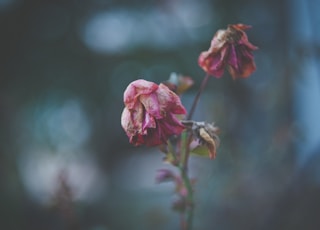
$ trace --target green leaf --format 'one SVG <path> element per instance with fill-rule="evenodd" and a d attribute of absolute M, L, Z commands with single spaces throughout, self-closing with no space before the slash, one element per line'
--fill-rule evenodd
<path fill-rule="evenodd" d="M 194 155 L 204 157 L 210 158 L 210 151 L 208 147 L 204 145 L 199 145 L 190 151 L 191 155 Z"/>

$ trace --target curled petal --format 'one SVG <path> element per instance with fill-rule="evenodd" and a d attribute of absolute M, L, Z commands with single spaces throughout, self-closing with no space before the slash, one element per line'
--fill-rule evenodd
<path fill-rule="evenodd" d="M 158 85 L 152 82 L 147 81 L 142 79 L 140 79 L 131 83 L 126 89 L 124 93 L 124 102 L 126 106 L 130 109 L 132 109 L 137 101 L 140 95 L 148 95 L 152 93 L 157 90 L 158 86 Z"/>
<path fill-rule="evenodd" d="M 225 45 L 227 41 L 226 38 L 227 34 L 227 30 L 218 30 L 214 36 L 211 42 L 211 44 L 209 50 L 210 53 L 215 53 L 220 51 Z"/>
<path fill-rule="evenodd" d="M 253 51 L 258 49 L 258 47 L 253 45 L 253 44 L 249 42 L 247 35 L 244 31 L 238 31 L 241 35 L 241 37 L 237 43 L 238 45 L 242 45 L 246 46 L 249 50 Z"/>
<path fill-rule="evenodd" d="M 206 72 L 210 75 L 214 76 L 218 78 L 222 76 L 224 72 L 225 64 L 225 63 L 220 53 L 214 54 L 213 53 L 211 54 L 207 52 L 202 52 L 199 57 L 198 62 L 199 66 Z"/>
<path fill-rule="evenodd" d="M 155 117 L 156 118 L 162 118 L 163 116 L 161 113 L 161 109 L 159 104 L 159 100 L 156 94 L 154 92 L 153 94 L 149 94 L 141 95 L 139 99 L 141 103 L 144 107 L 147 113 Z"/>
<path fill-rule="evenodd" d="M 234 45 L 230 45 L 230 51 L 228 60 L 228 64 L 234 68 L 235 70 L 239 72 L 239 67 L 240 69 L 239 62 L 239 58 L 237 54 L 237 52 Z"/>
<path fill-rule="evenodd" d="M 234 62 L 231 62 L 231 57 L 229 60 L 229 71 L 233 78 L 234 79 L 240 77 L 245 78 L 250 76 L 256 69 L 252 53 L 249 51 L 247 47 L 243 46 L 236 49 L 234 49 L 234 54 L 235 56 L 233 58 Z"/>
<path fill-rule="evenodd" d="M 156 122 L 154 117 L 152 117 L 148 112 L 147 114 L 146 112 L 145 117 L 142 123 L 142 130 L 147 130 L 149 127 L 149 129 L 152 128 L 156 128 Z"/>
<path fill-rule="evenodd" d="M 253 45 L 253 44 L 249 42 L 246 34 L 244 33 L 243 32 L 242 38 L 238 41 L 238 45 L 242 45 L 246 47 L 247 47 L 248 50 L 253 51 L 258 49 L 258 47 Z"/>
<path fill-rule="evenodd" d="M 210 159 L 215 159 L 216 155 L 216 148 L 217 150 L 216 142 L 209 134 L 204 128 L 200 128 L 199 133 L 200 137 L 202 138 L 204 142 L 207 146 L 209 150 L 210 154 L 209 155 Z"/>
<path fill-rule="evenodd" d="M 185 128 L 184 126 L 177 118 L 174 114 L 168 114 L 165 120 L 163 119 L 159 120 L 158 123 L 161 128 L 161 129 L 166 135 L 170 136 L 172 135 L 181 133 L 184 129 Z"/>
<path fill-rule="evenodd" d="M 121 124 L 123 128 L 126 132 L 127 134 L 132 132 L 132 122 L 130 113 L 128 109 L 126 108 L 125 107 L 122 113 L 121 120 Z"/>
<path fill-rule="evenodd" d="M 138 123 L 134 121 L 136 120 L 132 119 L 132 115 L 129 110 L 128 108 L 124 108 L 121 118 L 121 124 L 126 133 L 129 138 L 129 142 L 134 144 L 137 145 L 141 144 L 142 142 L 142 141 L 141 137 L 143 132 L 141 128 L 142 124 Z M 139 133 L 138 129 L 142 131 Z"/>
<path fill-rule="evenodd" d="M 228 27 L 235 28 L 233 29 L 240 30 L 246 30 L 251 28 L 252 26 L 239 23 L 239 24 L 228 25 Z"/>
<path fill-rule="evenodd" d="M 159 90 L 157 92 L 157 96 L 159 101 L 160 109 L 163 112 L 161 113 L 165 113 L 168 112 L 164 110 L 170 110 L 171 113 L 176 114 L 186 114 L 186 110 L 182 104 L 180 98 L 165 85 L 161 83 L 159 86 Z"/>

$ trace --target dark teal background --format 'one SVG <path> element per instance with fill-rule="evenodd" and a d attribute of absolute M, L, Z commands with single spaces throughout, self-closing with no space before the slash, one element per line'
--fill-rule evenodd
<path fill-rule="evenodd" d="M 102 0 L 84 1 L 78 0 L 0 0 L 0 229 L 52 230 L 69 229 L 108 230 L 131 229 L 179 229 L 179 214 L 169 209 L 175 198 L 172 184 L 156 184 L 154 179 L 157 169 L 171 167 L 161 162 L 163 156 L 157 149 L 131 146 L 119 122 L 123 108 L 122 95 L 127 85 L 135 79 L 142 78 L 159 83 L 168 79 L 172 72 L 190 76 L 195 80 L 195 86 L 181 97 L 187 110 L 205 74 L 196 63 L 200 52 L 208 49 L 214 33 L 230 24 L 242 22 L 253 26 L 247 33 L 251 42 L 260 48 L 254 52 L 257 69 L 250 78 L 233 81 L 227 71 L 221 79 L 211 78 L 197 108 L 194 120 L 213 122 L 221 129 L 221 144 L 215 161 L 195 157 L 190 159 L 190 174 L 196 178 L 194 229 L 215 229 L 219 230 L 240 229 L 318 229 L 320 205 L 319 153 L 320 149 L 319 30 L 319 2 L 310 0 L 279 1 L 187 0 L 128 1 Z"/>

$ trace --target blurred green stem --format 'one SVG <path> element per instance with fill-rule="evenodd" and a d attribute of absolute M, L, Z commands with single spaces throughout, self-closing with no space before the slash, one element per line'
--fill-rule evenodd
<path fill-rule="evenodd" d="M 188 161 L 190 153 L 190 151 L 189 146 L 192 140 L 192 134 L 189 134 L 189 137 L 187 138 L 187 131 L 183 132 L 181 137 L 184 142 L 185 142 L 184 144 L 182 140 L 181 146 L 182 144 L 183 151 L 180 152 L 182 153 L 181 160 L 181 166 L 183 169 L 183 170 L 187 171 L 188 165 Z M 192 106 L 189 113 L 187 117 L 187 120 L 191 120 L 197 104 L 198 104 L 199 99 L 201 94 L 206 86 L 210 77 L 210 75 L 206 74 L 206 75 L 202 82 L 199 90 L 195 98 L 194 99 Z"/>
<path fill-rule="evenodd" d="M 204 89 L 207 84 L 208 81 L 210 77 L 207 73 L 201 84 L 199 91 L 198 91 L 196 96 L 194 100 L 191 108 L 189 113 L 187 117 L 187 120 L 191 120 L 197 104 L 199 100 L 200 96 Z"/>
<path fill-rule="evenodd" d="M 181 177 L 185 186 L 187 190 L 186 203 L 187 214 L 186 222 L 183 226 L 183 230 L 190 230 L 192 229 L 193 209 L 194 204 L 193 197 L 193 191 L 191 182 L 189 176 L 188 178 L 187 168 L 184 164 L 186 161 L 187 151 L 189 151 L 188 145 L 189 145 L 188 135 L 187 131 L 184 131 L 181 136 L 181 163 L 179 168 L 180 170 Z"/>
<path fill-rule="evenodd" d="M 184 170 L 182 173 L 183 180 L 188 192 L 186 199 L 187 207 L 186 212 L 187 217 L 186 221 L 186 230 L 190 230 L 192 229 L 193 213 L 194 206 L 193 195 L 192 184 L 191 186 L 190 180 L 186 172 Z"/>
<path fill-rule="evenodd" d="M 192 185 L 190 181 L 190 179 L 188 175 L 188 163 L 190 152 L 190 148 L 189 146 L 192 140 L 192 134 L 187 131 L 184 131 L 181 135 L 181 154 L 180 165 L 179 170 L 180 168 L 181 177 L 185 186 L 187 190 L 186 202 L 187 204 L 187 217 L 186 221 L 185 230 L 192 230 L 193 210 L 194 206 Z M 203 80 L 201 84 L 200 88 L 197 94 L 196 95 L 189 113 L 187 117 L 187 120 L 191 120 L 195 110 L 196 106 L 198 103 L 200 96 L 208 82 L 210 76 L 207 74 Z"/>

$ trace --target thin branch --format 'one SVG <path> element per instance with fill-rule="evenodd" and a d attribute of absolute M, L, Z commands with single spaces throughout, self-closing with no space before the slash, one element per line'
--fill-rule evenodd
<path fill-rule="evenodd" d="M 200 88 L 194 100 L 191 108 L 189 113 L 187 117 L 187 120 L 191 120 L 195 110 L 197 104 L 199 100 L 200 96 L 204 89 L 207 84 L 207 83 L 209 79 L 211 77 L 207 74 L 203 80 L 201 84 Z"/>

